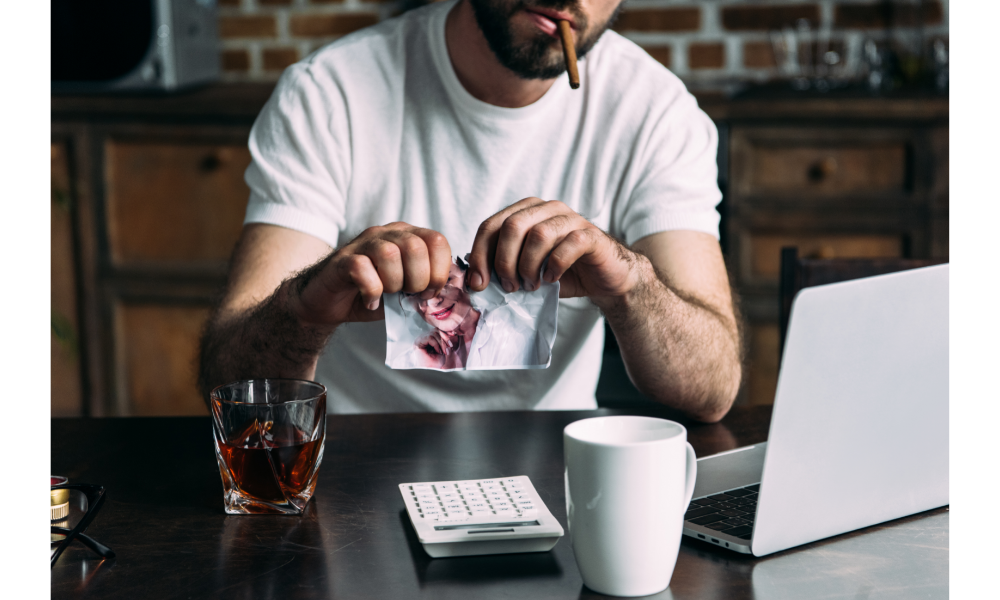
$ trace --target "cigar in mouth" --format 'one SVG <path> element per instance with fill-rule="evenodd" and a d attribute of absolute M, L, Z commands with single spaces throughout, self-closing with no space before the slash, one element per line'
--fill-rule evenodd
<path fill-rule="evenodd" d="M 562 44 L 569 77 L 570 86 L 573 90 L 579 88 L 580 84 L 575 47 L 571 27 L 568 21 L 564 20 L 558 20 L 558 28 Z"/>

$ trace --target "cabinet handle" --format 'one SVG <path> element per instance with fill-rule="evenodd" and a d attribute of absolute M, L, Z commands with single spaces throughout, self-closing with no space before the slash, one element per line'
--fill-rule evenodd
<path fill-rule="evenodd" d="M 834 174 L 838 168 L 837 160 L 833 157 L 827 157 L 811 165 L 808 171 L 808 177 L 810 181 L 816 182 L 820 182 Z"/>
<path fill-rule="evenodd" d="M 208 154 L 199 161 L 199 170 L 205 173 L 210 173 L 216 171 L 221 167 L 223 162 L 217 154 L 213 153 L 214 154 Z"/>

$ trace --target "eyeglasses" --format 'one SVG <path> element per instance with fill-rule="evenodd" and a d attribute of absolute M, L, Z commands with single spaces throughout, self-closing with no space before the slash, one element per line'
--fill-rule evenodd
<path fill-rule="evenodd" d="M 115 558 L 115 554 L 112 550 L 83 533 L 93 520 L 104 502 L 106 496 L 105 487 L 89 484 L 63 484 L 50 487 L 54 490 L 66 489 L 81 492 L 87 499 L 87 510 L 72 529 L 53 525 L 50 530 L 53 535 L 53 544 L 58 539 L 58 544 L 51 553 L 50 568 L 54 566 L 57 560 L 74 539 L 80 542 L 105 559 Z M 57 538 L 62 535 L 62 540 Z"/>

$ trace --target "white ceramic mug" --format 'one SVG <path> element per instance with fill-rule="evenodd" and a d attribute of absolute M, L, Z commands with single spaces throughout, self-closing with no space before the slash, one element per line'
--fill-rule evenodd
<path fill-rule="evenodd" d="M 686 439 L 686 429 L 678 423 L 662 419 L 632 416 L 611 416 L 586 419 L 569 424 L 564 430 L 564 448 L 568 525 L 576 561 L 586 586 L 596 592 L 618 596 L 639 596 L 657 593 L 668 587 L 677 558 L 683 526 L 683 516 L 692 496 L 696 475 L 696 459 L 693 449 Z"/>

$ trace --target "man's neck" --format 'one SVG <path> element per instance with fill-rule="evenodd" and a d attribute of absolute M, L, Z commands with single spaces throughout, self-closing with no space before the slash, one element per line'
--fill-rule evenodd
<path fill-rule="evenodd" d="M 530 105 L 542 97 L 556 80 L 528 80 L 519 77 L 500 63 L 490 48 L 476 21 L 472 8 L 468 0 L 461 0 L 447 16 L 445 36 L 449 56 L 459 81 L 472 96 L 484 102 L 505 108 L 518 108 Z"/>

